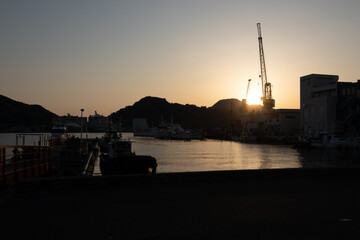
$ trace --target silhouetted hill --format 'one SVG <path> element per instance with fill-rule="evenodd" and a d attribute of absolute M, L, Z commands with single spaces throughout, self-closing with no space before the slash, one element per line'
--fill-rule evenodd
<path fill-rule="evenodd" d="M 16 131 L 16 129 L 23 130 L 50 130 L 52 123 L 52 118 L 57 115 L 47 110 L 39 105 L 31 105 L 16 101 L 2 95 L 0 95 L 0 107 L 1 111 L 0 118 L 0 131 L 8 131 L 12 130 Z"/>
<path fill-rule="evenodd" d="M 261 111 L 263 106 L 261 105 L 247 105 L 243 102 L 237 99 L 233 98 L 231 99 L 226 99 L 220 100 L 211 107 L 211 108 L 216 109 L 221 109 L 231 111 L 231 110 L 236 112 L 238 109 L 243 110 L 247 109 L 249 111 Z"/>
<path fill-rule="evenodd" d="M 231 99 L 226 99 L 220 100 L 211 107 L 213 109 L 221 109 L 230 111 L 234 109 L 238 109 L 243 108 L 245 107 L 245 103 L 244 103 L 237 99 L 233 98 Z"/>
<path fill-rule="evenodd" d="M 132 118 L 146 118 L 150 126 L 158 126 L 162 120 L 170 122 L 172 117 L 175 122 L 180 123 L 184 128 L 195 129 L 202 129 L 218 127 L 229 127 L 231 119 L 234 120 L 238 119 L 240 110 L 239 107 L 242 103 L 238 99 L 233 99 L 230 101 L 239 102 L 232 108 L 232 112 L 230 108 L 222 107 L 227 105 L 226 100 L 217 105 L 216 103 L 212 108 L 198 107 L 195 105 L 188 104 L 184 105 L 176 103 L 169 103 L 165 98 L 149 97 L 143 98 L 132 106 L 128 106 L 110 115 L 110 116 L 115 123 L 121 123 L 123 127 L 132 127 Z"/>

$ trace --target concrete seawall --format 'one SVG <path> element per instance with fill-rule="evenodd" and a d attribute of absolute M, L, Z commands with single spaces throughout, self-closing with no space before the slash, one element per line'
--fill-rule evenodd
<path fill-rule="evenodd" d="M 20 237 L 24 234 L 40 239 L 195 239 L 203 238 L 218 239 L 356 239 L 360 232 L 360 169 L 343 169 L 294 169 L 229 171 L 159 174 L 155 175 L 48 178 L 27 180 L 19 183 L 16 187 L 3 192 L 0 210 L 9 218 L 6 223 L 7 229 L 19 228 L 25 231 L 13 231 Z"/>

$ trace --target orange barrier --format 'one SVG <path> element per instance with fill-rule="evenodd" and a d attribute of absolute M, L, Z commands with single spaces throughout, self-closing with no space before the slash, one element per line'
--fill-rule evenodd
<path fill-rule="evenodd" d="M 0 148 L 0 184 L 14 185 L 18 180 L 26 178 L 37 176 L 50 172 L 51 168 L 51 146 L 33 146 L 11 145 L 2 145 Z"/>

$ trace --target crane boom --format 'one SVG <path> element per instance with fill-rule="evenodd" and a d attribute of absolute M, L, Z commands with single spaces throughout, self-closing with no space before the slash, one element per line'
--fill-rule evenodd
<path fill-rule="evenodd" d="M 257 22 L 258 37 L 259 45 L 260 65 L 261 72 L 262 92 L 262 98 L 263 104 L 265 109 L 272 109 L 275 105 L 275 101 L 272 97 L 271 83 L 267 82 L 267 78 L 265 60 L 264 54 L 262 37 L 261 32 L 261 24 Z"/>
<path fill-rule="evenodd" d="M 266 97 L 265 90 L 265 86 L 267 82 L 266 68 L 265 64 L 265 60 L 263 46 L 261 31 L 261 27 L 260 23 L 257 23 L 258 37 L 259 45 L 260 63 L 261 74 L 262 90 L 262 97 L 264 98 Z"/>
<path fill-rule="evenodd" d="M 248 82 L 246 94 L 246 102 L 248 98 L 248 94 L 250 85 L 251 79 L 249 79 Z"/>

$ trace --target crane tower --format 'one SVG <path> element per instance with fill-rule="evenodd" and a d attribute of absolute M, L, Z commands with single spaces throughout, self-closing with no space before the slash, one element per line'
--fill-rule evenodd
<path fill-rule="evenodd" d="M 262 95 L 261 100 L 263 101 L 263 105 L 265 110 L 269 110 L 273 108 L 275 105 L 275 101 L 272 97 L 271 83 L 267 81 L 266 68 L 265 64 L 265 60 L 263 46 L 261 31 L 261 27 L 260 23 L 257 23 L 258 37 L 259 45 L 260 63 L 261 73 L 262 91 Z"/>

